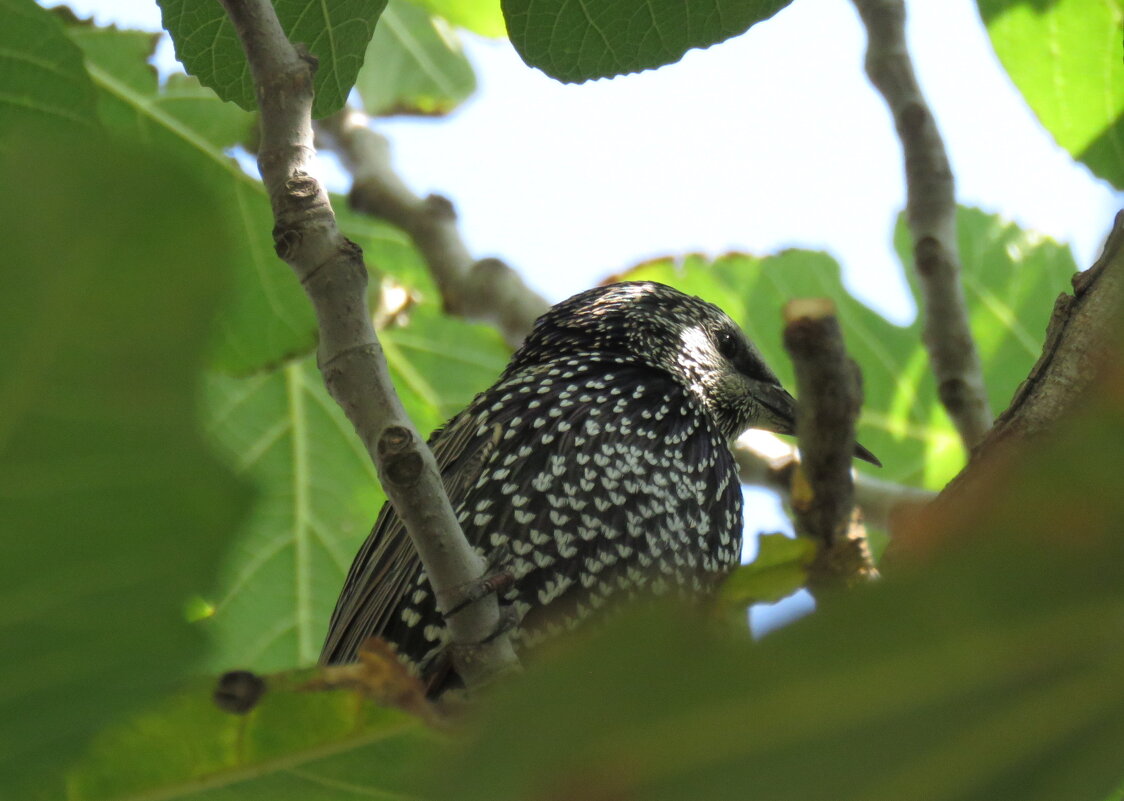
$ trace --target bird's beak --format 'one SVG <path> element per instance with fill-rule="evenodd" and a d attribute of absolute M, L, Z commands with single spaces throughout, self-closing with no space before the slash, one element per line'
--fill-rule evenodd
<path fill-rule="evenodd" d="M 754 397 L 760 403 L 761 413 L 754 427 L 782 434 L 796 434 L 796 400 L 781 386 L 761 383 L 755 388 Z M 861 444 L 855 443 L 854 456 L 878 467 L 882 466 L 880 460 Z"/>
<path fill-rule="evenodd" d="M 882 464 L 876 456 L 861 444 L 856 441 L 854 455 L 859 458 L 872 464 L 877 467 L 882 467 Z"/>
<path fill-rule="evenodd" d="M 760 408 L 759 417 L 753 426 L 780 434 L 795 434 L 796 412 L 796 401 L 784 388 L 778 385 L 763 383 L 758 383 L 752 392 L 754 400 L 758 401 Z"/>

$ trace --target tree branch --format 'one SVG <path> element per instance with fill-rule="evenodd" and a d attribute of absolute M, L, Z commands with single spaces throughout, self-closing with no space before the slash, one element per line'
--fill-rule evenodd
<path fill-rule="evenodd" d="M 853 0 L 868 32 L 866 70 L 874 86 L 881 92 L 892 114 L 903 149 L 908 197 L 907 219 L 913 242 L 914 261 L 925 301 L 923 338 L 937 380 L 939 396 L 969 451 L 980 443 L 992 425 L 980 359 L 971 333 L 962 285 L 959 279 L 960 267 L 956 234 L 956 210 L 953 175 L 936 124 L 917 83 L 905 41 L 905 10 L 903 0 Z"/>
<path fill-rule="evenodd" d="M 892 538 L 897 527 L 896 519 L 900 513 L 911 511 L 932 501 L 938 493 L 883 480 L 860 472 L 853 475 L 855 504 L 861 510 L 863 519 L 867 524 L 889 532 Z M 759 450 L 753 442 L 744 437 L 734 443 L 733 452 L 739 468 L 739 478 L 742 483 L 772 490 L 780 494 L 791 504 L 793 475 L 798 463 L 795 447 L 780 456 L 770 455 Z"/>
<path fill-rule="evenodd" d="M 439 289 L 447 313 L 494 325 L 514 349 L 531 329 L 535 320 L 549 308 L 549 304 L 525 284 L 520 276 L 504 262 L 493 258 L 473 260 L 460 236 L 452 203 L 441 195 L 430 195 L 423 199 L 414 194 L 392 169 L 389 142 L 369 127 L 369 119 L 356 109 L 346 108 L 337 114 L 319 122 L 317 128 L 332 144 L 355 178 L 349 199 L 353 209 L 385 219 L 405 231 L 422 254 Z"/>
<path fill-rule="evenodd" d="M 850 469 L 855 448 L 854 423 L 861 405 L 860 377 L 857 365 L 847 357 L 832 301 L 821 299 L 790 300 L 785 309 L 784 345 L 794 363 L 798 399 L 797 428 L 802 460 L 793 475 L 792 498 L 797 533 L 815 538 L 821 545 L 815 561 L 809 569 L 809 589 L 813 589 L 877 577 L 861 523 L 854 518 L 854 490 Z"/>
<path fill-rule="evenodd" d="M 271 203 L 276 224 L 273 232 L 277 253 L 296 273 L 316 311 L 320 335 L 318 363 L 328 389 L 350 419 L 376 465 L 384 489 L 404 521 L 435 592 L 439 609 L 449 609 L 460 601 L 461 588 L 478 581 L 485 567 L 482 559 L 467 543 L 444 491 L 433 455 L 411 424 L 390 382 L 386 361 L 371 323 L 366 298 L 367 276 L 360 249 L 340 234 L 327 194 L 305 168 L 314 155 L 311 114 L 315 60 L 288 42 L 269 0 L 222 0 L 251 66 L 261 114 L 261 144 L 257 160 Z M 456 648 L 457 670 L 470 688 L 518 665 L 506 635 L 474 647 L 498 630 L 500 620 L 496 598 L 489 595 L 446 621 Z"/>

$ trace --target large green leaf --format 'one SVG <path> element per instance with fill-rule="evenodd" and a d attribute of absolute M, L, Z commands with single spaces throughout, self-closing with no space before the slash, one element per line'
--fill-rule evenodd
<path fill-rule="evenodd" d="M 229 454 L 233 466 L 258 486 L 260 497 L 215 586 L 202 586 L 204 625 L 213 638 L 212 665 L 216 670 L 239 668 L 270 671 L 311 664 L 317 659 L 333 605 L 353 556 L 370 529 L 384 499 L 369 458 L 339 407 L 329 396 L 311 357 L 245 379 L 216 374 L 209 383 L 210 431 Z M 394 383 L 413 421 L 423 433 L 439 425 L 495 379 L 503 366 L 507 353 L 495 333 L 444 316 L 425 305 L 414 311 L 409 326 L 385 330 L 381 336 Z"/>
<path fill-rule="evenodd" d="M 308 352 L 315 344 L 315 320 L 311 307 L 290 269 L 275 256 L 271 235 L 273 221 L 268 201 L 260 182 L 246 175 L 226 151 L 250 130 L 251 116 L 233 106 L 222 102 L 193 79 L 181 76 L 170 80 L 165 89 L 158 86 L 156 73 L 146 61 L 156 40 L 151 34 L 74 26 L 68 32 L 86 54 L 88 67 L 97 87 L 99 114 L 110 132 L 135 134 L 179 161 L 212 189 L 217 211 L 238 233 L 231 243 L 232 287 L 223 309 L 215 339 L 213 360 L 220 369 L 242 373 L 279 361 L 291 354 Z"/>
<path fill-rule="evenodd" d="M 221 101 L 191 78 L 175 75 L 162 90 L 146 61 L 153 39 L 147 34 L 75 26 L 70 33 L 83 48 L 99 91 L 99 110 L 111 131 L 134 131 L 184 165 L 213 190 L 212 208 L 236 229 L 237 237 L 227 242 L 233 289 L 219 313 L 213 363 L 224 374 L 211 381 L 214 435 L 233 456 L 233 464 L 261 487 L 260 498 L 217 584 L 199 583 L 196 614 L 208 615 L 216 648 L 212 661 L 218 666 L 249 665 L 268 671 L 313 661 L 344 572 L 382 502 L 368 459 L 307 358 L 298 365 L 285 360 L 310 354 L 315 344 L 315 323 L 310 306 L 289 268 L 274 255 L 270 238 L 272 219 L 260 182 L 248 177 L 224 151 L 247 131 L 249 115 Z M 373 265 L 431 299 L 410 312 L 411 325 L 386 331 L 384 338 L 394 374 L 413 419 L 424 432 L 445 421 L 502 370 L 506 352 L 494 333 L 445 319 L 432 308 L 436 297 L 417 253 L 403 233 L 384 223 L 350 213 L 342 199 L 334 198 L 342 229 L 362 245 Z"/>
<path fill-rule="evenodd" d="M 391 0 L 383 14 L 368 48 L 364 67 L 359 74 L 356 86 L 368 115 L 410 114 L 435 115 L 448 114 L 475 90 L 475 75 L 453 31 L 442 25 L 419 6 L 407 0 Z"/>
<path fill-rule="evenodd" d="M 155 69 L 148 63 L 159 40 L 159 34 L 75 24 L 67 28 L 68 37 L 80 48 L 97 91 L 97 104 L 100 118 L 110 131 L 134 133 L 173 155 L 188 159 L 188 153 L 203 161 L 219 162 L 230 171 L 234 167 L 221 151 L 240 142 L 251 129 L 253 118 L 235 107 L 219 102 L 213 92 L 199 85 L 198 81 L 181 74 L 171 75 L 165 87 L 160 87 Z"/>
<path fill-rule="evenodd" d="M 1089 564 L 1076 571 L 1070 553 L 1065 591 L 1047 594 L 1058 606 L 1050 610 L 1035 584 L 1053 575 L 1043 559 L 1007 543 L 1007 548 L 981 564 L 997 578 L 960 562 L 908 584 L 886 584 L 774 634 L 757 646 L 708 633 L 699 623 L 662 609 L 659 615 L 627 617 L 584 645 L 571 648 L 501 694 L 467 747 L 433 767 L 434 798 L 481 799 L 628 798 L 649 801 L 840 798 L 850 801 L 1084 800 L 1101 798 L 1121 780 L 1124 731 L 1123 649 L 1114 627 L 1124 608 L 1119 592 L 1097 575 L 1095 592 L 1080 592 L 1079 577 L 1099 572 Z M 1124 556 L 1118 548 L 1098 551 L 1113 560 Z M 960 597 L 948 599 L 950 585 Z"/>
<path fill-rule="evenodd" d="M 841 284 L 838 265 L 825 254 L 792 250 L 764 259 L 733 253 L 711 263 L 695 255 L 678 262 L 669 259 L 647 263 L 628 273 L 627 278 L 663 281 L 717 303 L 734 317 L 758 346 L 786 385 L 792 386 L 792 370 L 781 343 L 781 308 L 789 298 L 824 295 L 835 301 L 848 350 L 863 370 L 865 402 L 859 424 L 859 438 L 886 466 L 877 473 L 882 478 L 939 489 L 963 466 L 964 454 L 955 431 L 940 404 L 920 336 L 920 320 L 907 327 L 895 326 L 854 299 Z M 1055 296 L 1066 289 L 1075 268 L 1068 250 L 1050 240 L 1041 240 L 980 211 L 960 209 L 959 235 L 972 327 L 980 346 L 992 406 L 1001 411 L 1038 356 Z M 909 252 L 907 232 L 899 225 L 898 244 L 904 256 Z"/>
<path fill-rule="evenodd" d="M 219 317 L 211 361 L 217 369 L 243 375 L 312 351 L 316 341 L 316 325 L 311 306 L 289 268 L 274 253 L 271 235 L 273 220 L 262 183 L 246 174 L 226 151 L 246 137 L 254 123 L 252 116 L 221 100 L 191 77 L 173 74 L 162 88 L 147 61 L 156 39 L 152 34 L 75 25 L 69 29 L 70 37 L 81 46 L 98 90 L 98 111 L 110 132 L 136 134 L 183 164 L 213 190 L 220 215 L 236 227 L 239 235 L 230 245 L 233 266 L 231 288 Z M 342 230 L 361 244 L 371 262 L 412 285 L 425 281 L 417 254 L 406 235 L 386 224 L 348 212 L 345 198 L 333 197 Z"/>
<path fill-rule="evenodd" d="M 1023 0 L 978 0 L 978 6 L 997 55 L 1037 116 L 1062 147 L 1118 189 L 1124 189 L 1124 43 L 1121 32 L 1124 21 L 1124 4 L 1119 0 L 1057 0 L 1050 2 Z"/>
<path fill-rule="evenodd" d="M 140 145 L 110 148 L 98 134 L 57 142 L 23 142 L 1 164 L 0 216 L 7 221 L 0 271 L 0 469 L 0 654 L 0 765 L 5 797 L 26 798 L 33 785 L 47 796 L 60 796 L 62 771 L 87 737 L 108 721 L 161 695 L 196 668 L 204 641 L 188 624 L 183 611 L 190 592 L 209 580 L 248 500 L 248 491 L 207 449 L 199 432 L 197 408 L 199 374 L 217 301 L 230 268 L 231 232 L 206 184 Z"/>
<path fill-rule="evenodd" d="M 511 41 L 525 62 L 564 82 L 577 82 L 635 72 L 677 62 L 690 48 L 704 48 L 745 32 L 753 25 L 770 17 L 788 4 L 791 0 L 587 0 L 583 3 L 564 0 L 503 0 L 502 7 Z"/>
<path fill-rule="evenodd" d="M 498 692 L 471 737 L 433 765 L 434 797 L 493 801 L 564 798 L 735 801 L 740 799 L 878 801 L 1091 801 L 1104 798 L 1124 780 L 1124 636 L 1124 496 L 1118 489 L 1119 455 L 1124 446 L 1124 403 L 1106 386 L 1101 401 L 1048 445 L 1022 455 L 1014 473 L 996 473 L 958 508 L 958 522 L 939 530 L 938 553 L 754 643 L 669 612 L 626 616 L 584 640 L 572 642 Z"/>
<path fill-rule="evenodd" d="M 172 798 L 196 801 L 224 799 L 283 801 L 332 801 L 353 796 L 401 801 L 412 784 L 420 756 L 433 750 L 433 737 L 416 720 L 398 712 L 377 707 L 347 692 L 313 693 L 300 691 L 302 676 L 267 676 L 267 691 L 259 705 L 246 717 L 222 712 L 211 700 L 212 684 L 200 681 L 100 735 L 81 764 L 68 777 L 69 801 L 96 801 L 138 798 Z"/>
<path fill-rule="evenodd" d="M 319 61 L 314 77 L 314 117 L 323 117 L 342 108 L 363 62 L 363 57 L 386 0 L 334 0 L 330 3 L 307 0 L 273 0 L 281 25 L 292 42 L 305 45 Z M 163 22 L 173 39 L 177 57 L 187 70 L 205 85 L 215 90 L 222 99 L 232 101 L 248 111 L 256 108 L 256 96 L 248 64 L 232 25 L 219 3 L 193 0 L 160 0 Z"/>
<path fill-rule="evenodd" d="M 66 37 L 58 18 L 30 0 L 0 0 L 0 91 L 0 148 L 15 129 L 28 126 L 91 129 L 98 125 L 94 107 L 94 89 L 82 63 L 81 53 Z"/>

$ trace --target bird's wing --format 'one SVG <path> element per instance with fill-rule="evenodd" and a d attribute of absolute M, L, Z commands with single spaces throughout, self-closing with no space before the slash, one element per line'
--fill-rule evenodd
<path fill-rule="evenodd" d="M 417 581 L 421 563 L 401 519 L 389 501 L 381 510 L 374 527 L 355 558 L 332 616 L 321 656 L 321 664 L 352 662 L 360 645 L 368 636 L 379 635 L 385 630 L 404 595 L 412 589 Z M 499 441 L 503 429 L 498 423 L 482 428 L 474 404 L 432 435 L 429 442 L 447 493 L 455 509 L 475 482 L 485 462 Z"/>

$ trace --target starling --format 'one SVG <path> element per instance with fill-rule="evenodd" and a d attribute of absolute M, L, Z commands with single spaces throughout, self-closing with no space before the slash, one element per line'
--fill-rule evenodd
<path fill-rule="evenodd" d="M 794 430 L 795 403 L 735 323 L 717 306 L 655 282 L 624 282 L 585 291 L 553 307 L 539 319 L 496 383 L 434 434 L 429 442 L 468 542 L 514 579 L 498 596 L 516 622 L 510 636 L 520 651 L 588 619 L 608 604 L 640 595 L 705 596 L 739 561 L 742 536 L 742 495 L 729 442 L 751 426 L 788 434 Z M 373 634 L 390 641 L 436 692 L 450 682 L 444 623 L 425 574 L 398 515 L 388 502 L 354 561 L 332 617 L 320 662 L 327 664 L 352 662 L 362 641 Z M 856 455 L 874 460 L 861 446 Z"/>

